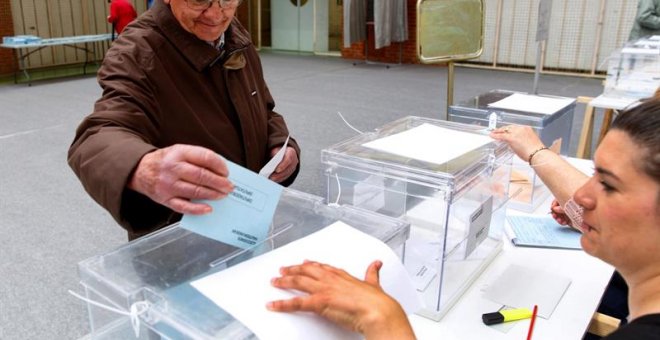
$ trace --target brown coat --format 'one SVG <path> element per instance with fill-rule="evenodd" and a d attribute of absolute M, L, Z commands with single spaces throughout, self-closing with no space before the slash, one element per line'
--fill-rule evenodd
<path fill-rule="evenodd" d="M 131 239 L 160 228 L 180 219 L 180 215 L 125 187 L 128 180 L 143 155 L 156 149 L 176 144 L 188 144 L 202 146 L 215 151 L 227 159 L 257 172 L 268 160 L 271 149 L 284 143 L 288 133 L 283 117 L 273 111 L 274 103 L 264 79 L 259 57 L 246 31 L 235 18 L 225 34 L 226 43 L 223 49 L 219 51 L 182 28 L 167 5 L 157 1 L 155 6 L 136 21 L 130 24 L 108 52 L 97 76 L 104 95 L 95 103 L 94 112 L 81 122 L 69 151 L 68 162 L 89 194 L 114 217 L 118 223 L 128 231 Z M 295 147 L 300 159 L 300 150 L 293 139 L 289 145 Z M 284 185 L 290 184 L 298 173 L 298 169 Z"/>

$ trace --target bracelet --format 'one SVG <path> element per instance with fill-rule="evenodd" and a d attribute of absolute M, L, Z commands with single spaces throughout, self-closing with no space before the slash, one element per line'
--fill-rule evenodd
<path fill-rule="evenodd" d="M 544 146 L 534 151 L 529 155 L 528 160 L 529 165 L 532 166 L 532 160 L 535 155 L 539 152 L 543 150 L 549 150 L 547 149 L 549 148 Z"/>

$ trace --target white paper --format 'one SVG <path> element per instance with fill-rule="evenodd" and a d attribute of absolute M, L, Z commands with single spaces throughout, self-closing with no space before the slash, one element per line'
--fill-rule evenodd
<path fill-rule="evenodd" d="M 259 171 L 259 175 L 264 177 L 269 178 L 270 176 L 275 170 L 284 157 L 287 147 L 290 136 L 286 136 L 288 137 L 282 147 L 266 165 Z"/>
<path fill-rule="evenodd" d="M 489 107 L 542 114 L 550 115 L 560 111 L 560 110 L 574 102 L 574 99 L 570 98 L 555 98 L 540 96 L 523 94 L 519 93 L 515 93 L 499 101 L 489 104 Z"/>
<path fill-rule="evenodd" d="M 628 107 L 632 107 L 633 104 L 639 100 L 634 98 L 609 97 L 605 95 L 600 95 L 592 100 L 590 103 L 593 107 L 604 108 L 610 108 L 618 110 L 624 109 Z"/>
<path fill-rule="evenodd" d="M 634 46 L 637 47 L 647 48 L 652 47 L 656 47 L 660 46 L 660 41 L 656 40 L 647 39 L 643 39 L 635 42 L 634 41 Z"/>
<path fill-rule="evenodd" d="M 345 270 L 353 276 L 363 279 L 368 265 L 377 258 L 383 262 L 380 274 L 381 287 L 398 301 L 407 313 L 413 313 L 421 306 L 410 278 L 397 257 L 389 247 L 380 241 L 341 222 L 336 222 L 331 225 L 313 234 L 233 267 L 192 282 L 191 285 L 246 326 L 261 340 L 276 339 L 361 339 L 360 335 L 343 329 L 320 317 L 309 313 L 277 313 L 266 309 L 266 303 L 270 301 L 295 297 L 300 292 L 280 290 L 271 286 L 270 279 L 279 276 L 279 268 L 283 266 L 299 264 L 306 260 L 311 260 L 329 264 Z"/>
<path fill-rule="evenodd" d="M 409 158 L 440 165 L 445 163 L 468 152 L 485 145 L 493 141 L 490 137 L 445 128 L 426 123 L 403 132 L 365 143 L 361 146 Z"/>
<path fill-rule="evenodd" d="M 538 316 L 549 319 L 571 282 L 569 278 L 534 269 L 516 265 L 510 265 L 494 282 L 490 284 L 484 293 L 485 297 L 497 303 L 516 308 L 527 308 L 532 309 L 534 305 L 538 305 Z"/>
<path fill-rule="evenodd" d="M 649 55 L 659 55 L 660 53 L 660 49 L 650 48 L 627 47 L 626 47 L 621 50 L 622 55 L 623 54 L 628 54 Z"/>

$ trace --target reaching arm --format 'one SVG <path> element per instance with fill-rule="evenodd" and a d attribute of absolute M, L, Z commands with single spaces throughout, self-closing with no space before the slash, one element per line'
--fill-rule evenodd
<path fill-rule="evenodd" d="M 557 154 L 547 149 L 542 149 L 544 145 L 531 127 L 513 125 L 494 130 L 491 134 L 492 138 L 506 142 L 518 157 L 525 161 L 529 161 L 537 174 L 543 182 L 550 190 L 562 207 L 573 195 L 588 179 L 588 177 Z M 531 160 L 528 158 L 534 154 Z"/>

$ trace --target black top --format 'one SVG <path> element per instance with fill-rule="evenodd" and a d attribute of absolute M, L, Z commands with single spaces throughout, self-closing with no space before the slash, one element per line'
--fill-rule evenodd
<path fill-rule="evenodd" d="M 603 339 L 610 340 L 625 340 L 629 339 L 650 340 L 660 340 L 660 314 L 650 314 L 635 319 L 627 325 L 621 327 L 611 334 Z"/>

